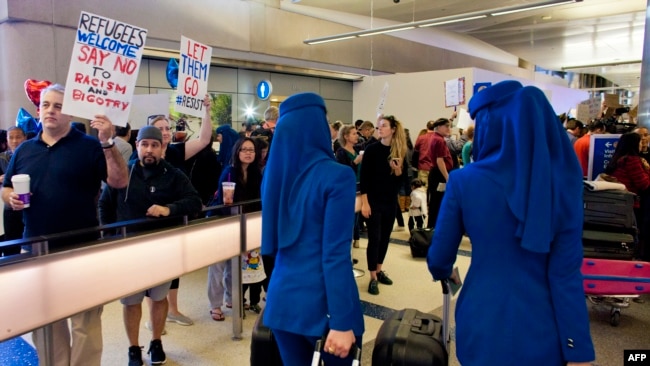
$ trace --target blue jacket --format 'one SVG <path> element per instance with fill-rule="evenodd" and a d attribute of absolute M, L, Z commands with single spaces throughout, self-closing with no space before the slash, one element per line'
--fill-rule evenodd
<path fill-rule="evenodd" d="M 350 168 L 336 162 L 332 153 L 324 102 L 317 94 L 305 93 L 293 96 L 284 101 L 280 108 L 280 118 L 277 124 L 262 185 L 262 254 L 276 256 L 276 262 L 269 286 L 265 311 L 265 324 L 270 328 L 303 335 L 320 337 L 329 329 L 343 331 L 352 330 L 357 337 L 363 334 L 364 324 L 358 290 L 353 274 L 350 247 L 350 240 L 353 227 L 355 192 L 355 175 Z"/>
<path fill-rule="evenodd" d="M 477 119 L 473 153 L 476 162 L 450 174 L 427 259 L 429 269 L 435 279 L 449 278 L 463 232 L 468 234 L 472 244 L 472 261 L 456 305 L 456 323 L 457 355 L 462 366 L 483 365 L 523 365 L 558 366 L 570 362 L 592 362 L 595 356 L 589 330 L 589 322 L 580 269 L 582 264 L 582 185 L 580 169 L 570 143 L 545 96 L 538 88 L 523 88 L 518 82 L 506 81 L 477 93 L 470 102 L 470 114 Z"/>

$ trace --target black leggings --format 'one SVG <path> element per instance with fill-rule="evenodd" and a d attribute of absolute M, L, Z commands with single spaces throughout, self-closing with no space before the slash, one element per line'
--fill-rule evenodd
<path fill-rule="evenodd" d="M 368 229 L 368 244 L 366 253 L 368 266 L 368 271 L 377 271 L 377 264 L 383 264 L 387 251 L 390 237 L 393 227 L 395 219 L 395 208 L 396 200 L 393 200 L 392 203 L 370 202 L 371 214 L 367 221 Z"/>
<path fill-rule="evenodd" d="M 397 198 L 395 210 L 395 215 L 397 222 L 398 226 L 403 227 L 405 226 L 404 223 L 403 213 L 402 212 L 399 203 L 399 195 Z"/>
<path fill-rule="evenodd" d="M 243 296 L 248 289 L 249 291 L 249 295 L 250 305 L 257 305 L 260 301 L 261 294 L 262 288 L 262 282 L 256 282 L 258 283 L 246 284 L 242 284 L 242 294 Z"/>

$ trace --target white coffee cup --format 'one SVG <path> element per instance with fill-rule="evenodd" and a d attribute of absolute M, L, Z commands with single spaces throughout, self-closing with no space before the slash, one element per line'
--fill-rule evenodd
<path fill-rule="evenodd" d="M 364 150 L 360 150 L 359 153 L 359 155 L 363 155 L 365 151 Z"/>
<path fill-rule="evenodd" d="M 23 202 L 25 208 L 30 207 L 30 176 L 26 174 L 18 174 L 13 176 L 12 176 L 11 180 L 13 185 L 14 191 L 16 193 L 19 195 L 19 199 Z"/>
<path fill-rule="evenodd" d="M 234 194 L 236 183 L 234 182 L 224 182 L 222 183 L 223 193 L 223 200 L 224 204 L 228 205 L 233 203 L 234 199 Z"/>

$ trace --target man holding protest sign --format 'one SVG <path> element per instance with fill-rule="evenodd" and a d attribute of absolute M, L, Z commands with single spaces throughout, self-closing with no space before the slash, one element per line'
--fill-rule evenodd
<path fill-rule="evenodd" d="M 62 113 L 64 90 L 63 85 L 55 84 L 44 89 L 41 93 L 39 114 L 42 130 L 36 138 L 24 142 L 15 152 L 6 173 L 2 193 L 3 200 L 15 210 L 24 210 L 25 238 L 93 227 L 98 225 L 95 202 L 100 188 L 101 181 L 106 181 L 109 186 L 117 188 L 125 187 L 129 179 L 126 164 L 112 141 L 112 123 L 105 115 L 96 115 L 89 125 L 98 130 L 98 141 L 71 127 L 72 116 Z M 72 336 L 68 327 L 68 320 L 64 319 L 52 324 L 53 342 L 52 347 L 54 359 L 51 364 L 56 366 L 89 365 L 100 365 L 102 349 L 101 313 L 104 307 L 100 306 L 71 316 Z M 26 209 L 25 204 L 14 191 L 11 177 L 18 174 L 30 175 L 30 206 Z M 50 360 L 45 352 L 44 329 L 36 329 L 33 334 L 33 340 L 41 360 Z M 50 252 L 62 246 L 94 239 L 86 235 L 82 237 L 49 242 Z"/>

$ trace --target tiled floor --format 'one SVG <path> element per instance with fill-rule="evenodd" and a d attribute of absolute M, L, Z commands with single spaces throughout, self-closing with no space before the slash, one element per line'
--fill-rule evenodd
<path fill-rule="evenodd" d="M 166 365 L 210 366 L 214 365 L 237 366 L 249 364 L 251 330 L 257 315 L 248 311 L 244 324 L 243 340 L 232 340 L 232 325 L 229 309 L 224 309 L 227 317 L 225 322 L 216 322 L 211 319 L 206 293 L 207 269 L 202 269 L 182 277 L 179 302 L 181 310 L 196 322 L 191 326 L 183 326 L 173 323 L 167 323 L 167 335 L 163 336 L 163 343 L 168 359 Z M 367 293 L 368 273 L 357 279 L 361 298 L 366 313 L 362 365 L 370 365 L 371 355 L 375 337 L 383 319 L 393 311 L 404 308 L 415 308 L 421 311 L 441 314 L 442 296 L 439 284 L 431 282 L 424 259 L 412 259 L 407 243 L 408 232 L 394 232 L 384 268 L 395 283 L 391 286 L 380 285 L 380 293 L 377 297 Z M 592 324 L 592 332 L 597 351 L 597 366 L 623 365 L 623 349 L 650 349 L 650 303 L 642 304 L 633 303 L 630 308 L 623 310 L 620 327 L 609 326 L 609 309 L 589 305 Z M 126 365 L 128 344 L 122 323 L 121 306 L 117 301 L 106 305 L 103 313 L 104 345 L 102 365 Z M 15 359 L 17 354 L 25 355 L 30 348 L 20 342 L 12 342 L 23 347 L 13 351 L 0 346 L 0 366 L 25 366 L 36 364 L 25 362 L 29 357 Z M 457 261 L 461 274 L 465 274 L 470 262 L 471 246 L 466 238 L 461 245 Z M 353 249 L 353 257 L 359 260 L 356 268 L 366 271 L 365 249 L 367 242 L 362 237 L 361 248 Z M 147 346 L 150 339 L 150 333 L 142 326 L 140 335 L 141 345 Z M 459 365 L 453 356 L 454 345 L 452 341 L 452 354 L 450 365 Z M 149 361 L 145 354 L 145 365 Z M 30 341 L 30 336 L 25 336 L 26 340 Z"/>

